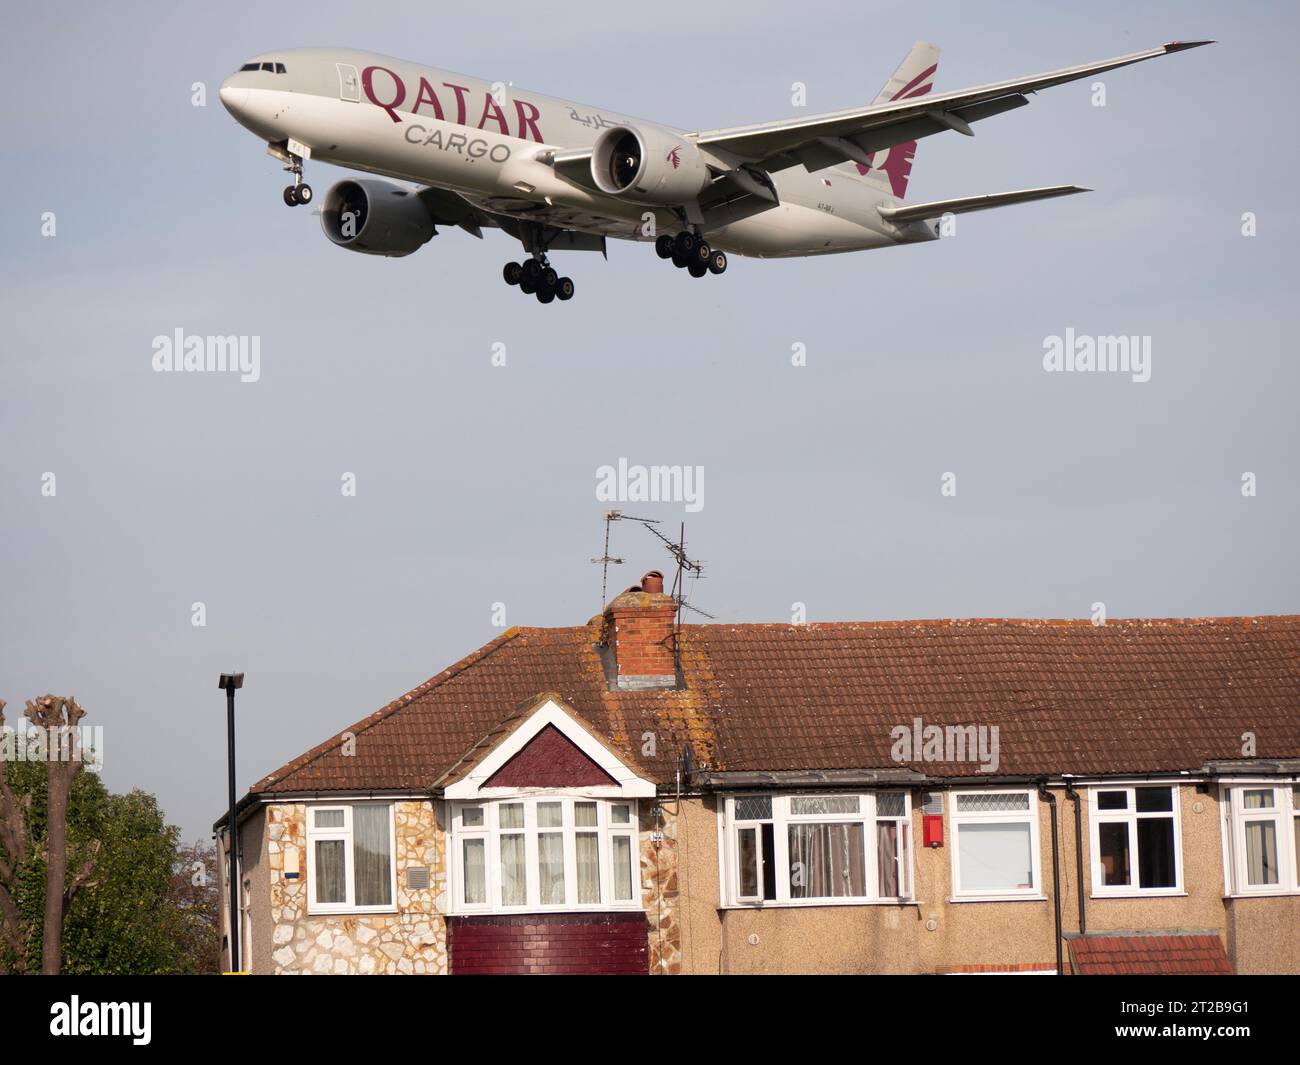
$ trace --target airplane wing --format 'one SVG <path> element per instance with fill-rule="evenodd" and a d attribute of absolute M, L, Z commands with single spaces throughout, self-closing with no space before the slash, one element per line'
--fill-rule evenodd
<path fill-rule="evenodd" d="M 772 173 L 801 163 L 810 171 L 853 160 L 869 166 L 871 153 L 951 129 L 972 136 L 971 123 L 1028 104 L 1026 94 L 1146 60 L 1215 42 L 1213 41 L 1171 42 L 1157 48 L 1091 63 L 966 89 L 801 118 L 702 132 L 693 136 L 697 143 L 734 168 L 748 164 Z M 567 159 L 571 167 L 577 160 Z"/>
<path fill-rule="evenodd" d="M 945 214 L 960 214 L 1020 203 L 1092 191 L 1083 187 L 1071 185 L 1063 185 L 992 194 L 980 195 L 894 207 L 878 206 L 877 211 L 887 222 L 904 223 L 938 218 Z"/>

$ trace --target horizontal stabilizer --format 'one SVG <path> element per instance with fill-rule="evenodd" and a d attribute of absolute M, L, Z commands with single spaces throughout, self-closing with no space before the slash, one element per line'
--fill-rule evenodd
<path fill-rule="evenodd" d="M 938 218 L 946 214 L 959 214 L 1091 191 L 1083 187 L 1071 185 L 1063 185 L 992 194 L 974 196 L 892 207 L 878 206 L 877 211 L 888 222 L 903 223 Z"/>

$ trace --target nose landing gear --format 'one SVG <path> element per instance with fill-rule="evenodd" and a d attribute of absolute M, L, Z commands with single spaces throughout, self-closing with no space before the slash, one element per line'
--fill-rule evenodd
<path fill-rule="evenodd" d="M 523 293 L 535 295 L 539 303 L 548 304 L 557 299 L 564 301 L 570 300 L 575 292 L 575 284 L 570 278 L 559 276 L 543 254 L 529 259 L 522 264 L 515 262 L 507 263 L 503 269 L 503 278 L 507 284 L 519 287 Z"/>
<path fill-rule="evenodd" d="M 288 161 L 284 169 L 294 175 L 294 184 L 286 187 L 283 192 L 284 203 L 289 206 L 304 205 L 311 203 L 314 195 L 311 186 L 303 182 L 303 160 L 301 156 L 285 152 Z"/>

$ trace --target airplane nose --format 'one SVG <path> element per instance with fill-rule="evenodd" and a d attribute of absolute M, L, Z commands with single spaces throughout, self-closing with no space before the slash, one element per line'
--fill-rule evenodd
<path fill-rule="evenodd" d="M 234 79 L 227 79 L 221 86 L 219 92 L 220 99 L 227 110 L 236 118 L 240 117 L 246 104 L 249 93 L 248 88 L 236 86 L 231 83 Z"/>

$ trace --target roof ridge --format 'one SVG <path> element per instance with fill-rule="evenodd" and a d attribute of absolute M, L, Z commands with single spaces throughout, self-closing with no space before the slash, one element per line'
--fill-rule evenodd
<path fill-rule="evenodd" d="M 1108 618 L 1101 625 L 1088 618 L 955 617 L 951 618 L 853 620 L 802 622 L 720 622 L 712 624 L 689 624 L 682 627 L 687 630 L 744 629 L 786 630 L 850 628 L 898 628 L 918 626 L 957 627 L 967 625 L 1045 626 L 1102 628 L 1123 625 L 1150 625 L 1189 626 L 1215 624 L 1236 624 L 1244 626 L 1273 623 L 1287 624 L 1300 623 L 1300 614 L 1277 614 L 1273 615 L 1231 615 L 1225 616 Z"/>
<path fill-rule="evenodd" d="M 345 728 L 300 756 L 266 775 L 249 789 L 250 793 L 258 792 L 300 770 L 340 744 L 345 735 L 355 735 L 374 726 L 423 695 L 467 670 L 492 654 L 527 629 L 515 625 L 445 669 L 349 727 Z"/>

